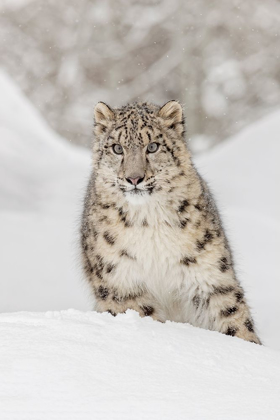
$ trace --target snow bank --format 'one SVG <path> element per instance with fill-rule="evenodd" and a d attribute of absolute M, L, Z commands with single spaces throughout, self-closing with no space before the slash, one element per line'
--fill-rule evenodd
<path fill-rule="evenodd" d="M 119 315 L 115 318 L 107 314 L 69 310 L 60 312 L 4 314 L 0 316 L 1 343 L 0 352 L 0 404 L 1 420 L 41 419 L 95 420 L 120 419 L 124 420 L 205 419 L 227 419 L 278 420 L 280 409 L 280 353 L 236 338 L 195 328 L 189 325 L 168 322 L 164 325 L 149 318 L 141 319 L 136 312 L 130 311 L 125 315 Z"/>
<path fill-rule="evenodd" d="M 222 143 L 204 156 L 196 160 L 202 172 L 213 186 L 216 193 L 227 206 L 243 208 L 246 211 L 252 212 L 259 215 L 260 219 L 273 219 L 280 228 L 280 195 L 277 182 L 280 178 L 280 167 L 279 163 L 280 147 L 280 111 L 277 111 L 243 130 L 237 135 Z"/>
<path fill-rule="evenodd" d="M 89 293 L 82 281 L 77 248 L 79 221 L 84 192 L 90 168 L 90 155 L 87 151 L 71 145 L 52 131 L 37 111 L 7 75 L 0 71 L 0 88 L 1 92 L 0 111 L 0 265 L 0 311 L 30 310 L 34 311 L 67 309 L 73 307 L 86 310 L 91 308 Z"/>
<path fill-rule="evenodd" d="M 280 254 L 280 191 L 279 187 L 280 171 L 279 159 L 280 153 L 279 135 L 280 131 L 280 112 L 278 111 L 245 129 L 236 136 L 228 140 L 203 157 L 196 160 L 199 169 L 211 186 L 221 210 L 230 241 L 233 248 L 238 271 L 238 276 L 245 287 L 263 342 L 267 345 L 280 349 L 280 331 L 277 323 L 280 318 L 280 272 L 278 259 Z"/>
<path fill-rule="evenodd" d="M 82 148 L 72 146 L 64 139 L 52 131 L 38 112 L 9 77 L 4 72 L 0 71 L 0 87 L 1 91 L 0 112 L 0 201 L 0 210 L 27 212 L 41 211 L 50 216 L 72 217 L 75 212 L 78 195 L 80 200 L 82 196 L 81 190 L 87 179 L 90 165 L 90 153 Z"/>

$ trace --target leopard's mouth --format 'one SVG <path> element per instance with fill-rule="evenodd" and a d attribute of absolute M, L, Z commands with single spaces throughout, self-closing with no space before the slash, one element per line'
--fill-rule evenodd
<path fill-rule="evenodd" d="M 149 184 L 151 185 L 142 186 L 142 188 L 137 187 L 139 186 L 130 187 L 123 185 L 119 185 L 120 189 L 125 196 L 128 197 L 140 197 L 146 197 L 151 195 L 154 190 L 155 186 L 154 184 Z"/>
<path fill-rule="evenodd" d="M 148 190 L 138 189 L 140 188 L 136 188 L 132 189 L 125 192 L 133 195 L 142 195 L 148 192 L 146 191 Z"/>
<path fill-rule="evenodd" d="M 135 189 L 126 190 L 124 193 L 125 198 L 130 204 L 135 205 L 144 205 L 147 201 L 147 200 L 150 196 L 149 191 L 145 189 L 133 188 Z"/>

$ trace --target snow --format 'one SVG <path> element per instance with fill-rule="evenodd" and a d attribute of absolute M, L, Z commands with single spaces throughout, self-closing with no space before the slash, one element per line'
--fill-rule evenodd
<path fill-rule="evenodd" d="M 34 108 L 5 73 L 0 72 L 1 99 L 0 104 L 0 185 L 0 274 L 2 280 L 0 284 L 0 307 L 2 311 L 13 311 L 26 310 L 37 311 L 65 309 L 72 307 L 79 309 L 91 309 L 90 297 L 82 280 L 77 249 L 79 221 L 81 206 L 90 166 L 90 157 L 88 152 L 80 148 L 72 146 L 53 132 Z"/>
<path fill-rule="evenodd" d="M 60 312 L 4 314 L 0 316 L 1 339 L 0 358 L 1 379 L 0 388 L 0 405 L 1 419 L 26 419 L 30 420 L 75 419 L 108 419 L 137 420 L 152 419 L 156 420 L 173 419 L 241 420 L 246 419 L 279 419 L 280 403 L 280 352 L 217 333 L 198 329 L 189 325 L 168 322 L 164 325 L 149 318 L 141 319 L 134 310 L 115 318 L 108 314 L 70 310 Z"/>
<path fill-rule="evenodd" d="M 217 198 L 234 251 L 239 276 L 247 292 L 264 346 L 258 346 L 239 339 L 177 323 L 158 323 L 149 318 L 141 319 L 134 310 L 114 318 L 110 315 L 91 312 L 90 293 L 82 279 L 79 261 L 78 232 L 83 196 L 90 170 L 90 153 L 73 146 L 51 131 L 43 119 L 5 73 L 0 72 L 1 101 L 0 108 L 0 305 L 2 313 L 0 317 L 0 406 L 1 420 L 88 419 L 205 419 L 279 419 L 280 405 L 280 352 L 280 335 L 278 323 L 280 312 L 279 298 L 280 294 L 278 258 L 280 248 L 279 237 L 280 224 L 279 195 L 276 185 L 279 173 L 276 157 L 279 153 L 280 112 L 275 113 L 246 129 L 208 154 L 195 159 L 200 171 L 209 182 Z"/>
<path fill-rule="evenodd" d="M 230 241 L 233 248 L 238 270 L 238 276 L 247 292 L 259 330 L 263 342 L 267 345 L 280 349 L 280 333 L 277 321 L 280 317 L 280 285 L 279 281 L 280 273 L 278 260 L 280 253 L 280 192 L 278 184 L 280 177 L 280 167 L 278 163 L 280 152 L 279 134 L 280 130 L 280 112 L 278 111 L 242 131 L 236 136 L 228 140 L 203 157 L 197 158 L 197 166 L 211 186 L 219 205 Z"/>
<path fill-rule="evenodd" d="M 76 203 L 72 198 L 77 199 L 77 194 L 81 195 L 80 191 L 82 181 L 86 182 L 90 160 L 89 153 L 81 148 L 71 146 L 68 141 L 64 140 L 50 129 L 39 113 L 23 95 L 4 72 L 0 72 L 0 86 L 1 90 L 0 115 L 1 140 L 0 147 L 1 161 L 0 172 L 1 210 L 36 211 L 65 216 L 66 211 L 72 215 L 76 208 Z"/>

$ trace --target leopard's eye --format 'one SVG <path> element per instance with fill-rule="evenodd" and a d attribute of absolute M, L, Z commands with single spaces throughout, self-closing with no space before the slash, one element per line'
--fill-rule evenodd
<path fill-rule="evenodd" d="M 123 149 L 121 145 L 119 144 L 114 144 L 112 147 L 115 154 L 123 154 Z"/>
<path fill-rule="evenodd" d="M 159 144 L 154 142 L 153 143 L 149 143 L 147 149 L 147 150 L 149 153 L 153 153 L 157 151 L 159 147 Z"/>

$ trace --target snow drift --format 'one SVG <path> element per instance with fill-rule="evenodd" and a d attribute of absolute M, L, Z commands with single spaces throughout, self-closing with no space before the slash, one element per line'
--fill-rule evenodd
<path fill-rule="evenodd" d="M 42 420 L 64 419 L 71 420 L 105 420 L 109 419 L 136 420 L 227 419 L 278 420 L 280 409 L 280 353 L 236 338 L 195 328 L 186 324 L 171 323 L 161 324 L 149 318 L 141 319 L 134 310 L 115 318 L 107 314 L 69 310 L 61 312 L 4 314 L 0 316 L 0 331 L 1 336 L 0 359 L 1 380 L 0 387 L 0 404 L 1 420 L 15 419 Z"/>

